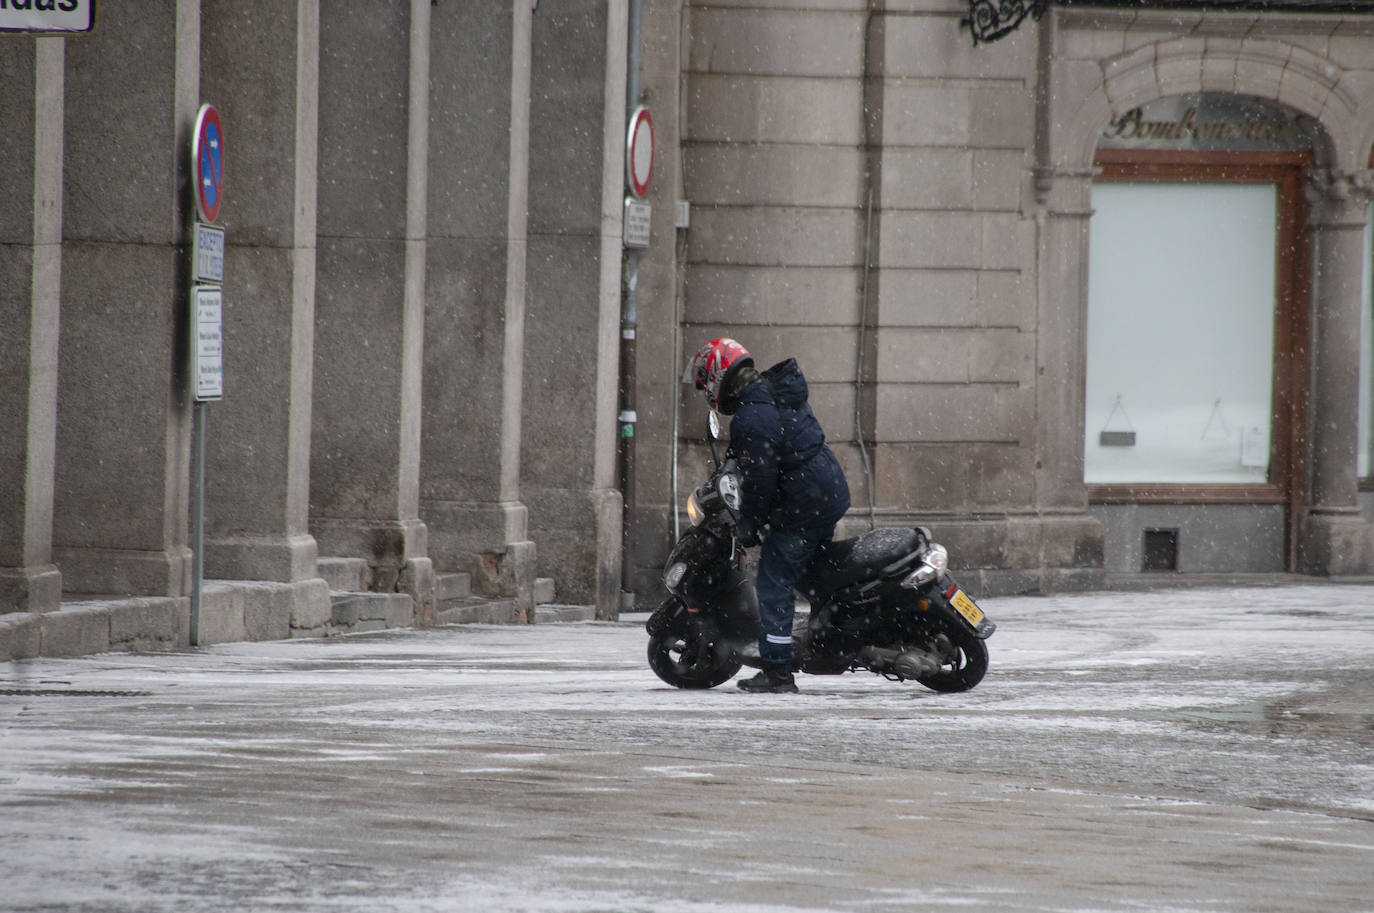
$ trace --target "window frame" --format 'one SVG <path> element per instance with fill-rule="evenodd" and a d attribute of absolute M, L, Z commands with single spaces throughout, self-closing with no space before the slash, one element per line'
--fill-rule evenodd
<path fill-rule="evenodd" d="M 1304 191 L 1313 160 L 1311 152 L 1176 151 L 1099 149 L 1094 160 L 1098 171 L 1093 182 L 1178 183 L 1260 183 L 1276 185 L 1279 209 L 1276 220 L 1274 337 L 1269 474 L 1264 483 L 1085 483 L 1090 504 L 1267 504 L 1288 506 L 1290 564 L 1304 495 L 1306 429 L 1311 312 L 1311 235 L 1308 229 L 1308 205 Z"/>

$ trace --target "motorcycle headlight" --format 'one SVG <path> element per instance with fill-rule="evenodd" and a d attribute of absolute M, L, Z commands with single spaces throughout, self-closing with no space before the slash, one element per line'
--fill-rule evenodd
<path fill-rule="evenodd" d="M 670 590 L 674 590 L 681 582 L 687 570 L 687 565 L 683 562 L 676 562 L 667 569 L 664 575 L 663 580 L 666 587 Z"/>
<path fill-rule="evenodd" d="M 705 514 L 700 505 L 697 497 L 697 493 L 694 491 L 688 495 L 687 504 L 687 510 L 689 521 L 695 526 L 700 524 L 705 519 Z"/>

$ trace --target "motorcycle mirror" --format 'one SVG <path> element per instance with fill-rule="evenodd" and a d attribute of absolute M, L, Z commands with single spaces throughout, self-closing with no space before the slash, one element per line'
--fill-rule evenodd
<path fill-rule="evenodd" d="M 721 432 L 721 422 L 718 414 L 714 409 L 709 411 L 708 416 L 708 440 L 713 462 L 718 469 L 721 463 L 716 449 L 716 443 L 720 436 Z"/>

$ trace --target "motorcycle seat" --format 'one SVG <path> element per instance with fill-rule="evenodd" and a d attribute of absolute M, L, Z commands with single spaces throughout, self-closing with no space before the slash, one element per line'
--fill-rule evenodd
<path fill-rule="evenodd" d="M 872 530 L 857 538 L 831 541 L 822 545 L 797 586 L 808 597 L 831 593 L 844 587 L 869 581 L 893 573 L 914 562 L 916 553 L 922 542 L 922 534 L 918 529 L 893 527 Z"/>

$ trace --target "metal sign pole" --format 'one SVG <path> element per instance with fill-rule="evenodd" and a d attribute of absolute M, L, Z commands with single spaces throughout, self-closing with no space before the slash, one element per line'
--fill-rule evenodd
<path fill-rule="evenodd" d="M 190 645 L 199 646 L 201 641 L 201 607 L 204 566 L 203 546 L 204 536 L 205 441 L 206 403 L 197 400 L 193 405 L 193 435 L 191 461 L 192 485 L 192 539 L 193 561 L 190 628 Z"/>
<path fill-rule="evenodd" d="M 193 281 L 190 298 L 190 384 L 193 398 L 191 472 L 191 536 L 192 560 L 190 645 L 201 645 L 202 597 L 204 573 L 205 469 L 206 402 L 223 398 L 223 284 L 226 246 L 225 231 L 211 224 L 217 220 L 223 199 L 224 159 L 223 128 L 216 107 L 204 103 L 199 109 L 192 134 L 191 158 L 196 211 L 203 221 L 193 223 L 192 266 Z"/>

